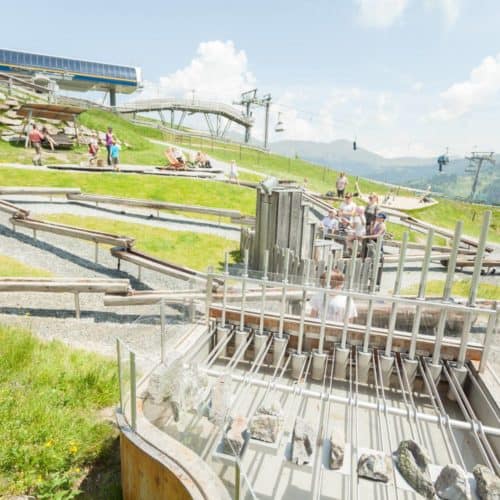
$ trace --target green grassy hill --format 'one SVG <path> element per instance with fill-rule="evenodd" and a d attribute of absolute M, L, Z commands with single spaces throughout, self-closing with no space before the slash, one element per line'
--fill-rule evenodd
<path fill-rule="evenodd" d="M 295 180 L 302 183 L 306 177 L 309 188 L 322 193 L 333 190 L 338 172 L 300 159 L 294 159 L 245 147 L 238 144 L 230 144 L 205 138 L 197 138 L 186 135 L 180 136 L 169 134 L 156 128 L 133 124 L 121 117 L 101 110 L 89 110 L 80 115 L 79 122 L 90 129 L 104 131 L 108 126 L 112 126 L 116 135 L 124 144 L 122 151 L 122 163 L 160 165 L 164 163 L 163 152 L 165 147 L 150 140 L 174 142 L 182 148 L 204 151 L 213 158 L 225 161 L 236 160 L 240 166 L 248 168 L 257 173 Z M 88 192 L 92 192 L 172 201 L 238 209 L 250 215 L 255 212 L 255 194 L 250 190 L 216 182 L 179 179 L 161 179 L 123 175 L 116 176 L 104 173 L 93 175 L 57 172 L 27 172 L 3 168 L 1 172 L 0 185 L 32 185 L 77 186 Z M 482 206 L 441 199 L 438 205 L 412 212 L 418 218 L 452 230 L 458 219 L 464 220 L 464 233 L 477 237 L 480 231 L 482 213 L 489 208 Z M 0 141 L 0 162 L 13 161 L 30 164 L 32 152 Z M 56 158 L 62 163 L 78 163 L 86 157 L 84 146 Z M 500 209 L 494 208 L 489 240 L 500 243 Z M 359 184 L 363 192 L 375 191 L 381 194 L 386 193 L 389 188 L 383 184 L 360 179 Z M 352 177 L 350 187 L 354 188 Z"/>

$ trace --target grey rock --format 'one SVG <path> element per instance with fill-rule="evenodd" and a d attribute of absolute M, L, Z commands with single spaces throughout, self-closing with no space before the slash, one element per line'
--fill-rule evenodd
<path fill-rule="evenodd" d="M 13 98 L 8 98 L 10 99 L 5 100 L 5 104 L 9 106 L 10 107 L 15 107 L 19 106 L 19 102 L 17 99 Z"/>
<path fill-rule="evenodd" d="M 267 405 L 263 405 L 261 406 L 257 409 L 257 413 L 276 416 L 282 418 L 282 411 L 281 407 L 278 402 L 274 401 L 273 403 Z"/>
<path fill-rule="evenodd" d="M 378 452 L 371 452 L 362 454 L 358 461 L 358 466 L 357 468 L 358 476 L 374 480 L 375 481 L 383 482 L 387 483 L 390 478 L 391 468 L 389 458 L 385 454 Z"/>
<path fill-rule="evenodd" d="M 344 447 L 344 443 L 341 443 L 335 436 L 331 436 L 329 442 L 330 440 L 330 452 L 329 461 L 330 469 L 335 470 L 341 468 L 343 464 L 345 451 Z"/>
<path fill-rule="evenodd" d="M 481 500 L 500 500 L 500 478 L 486 466 L 478 464 L 473 469 L 473 473 L 476 480 L 476 490 L 477 494 Z"/>
<path fill-rule="evenodd" d="M 6 142 L 14 142 L 12 143 L 21 142 L 25 142 L 26 138 L 26 136 L 17 134 L 15 135 L 8 135 L 2 134 L 1 139 L 5 141 Z"/>
<path fill-rule="evenodd" d="M 5 125 L 20 125 L 22 124 L 22 120 L 10 118 L 2 115 L 0 115 L 0 124 Z"/>
<path fill-rule="evenodd" d="M 252 438 L 262 441 L 272 443 L 277 441 L 280 428 L 280 416 L 258 413 L 252 418 L 250 425 L 250 433 Z"/>
<path fill-rule="evenodd" d="M 427 471 L 427 467 L 430 462 L 428 454 L 419 444 L 412 440 L 405 440 L 400 443 L 396 455 L 396 462 L 398 469 L 403 477 L 414 490 L 425 498 L 433 499 L 435 496 L 434 484 L 424 475 Z"/>
<path fill-rule="evenodd" d="M 311 425 L 299 416 L 296 420 L 293 432 L 292 441 L 292 462 L 298 465 L 303 465 L 310 462 L 313 451 L 313 437 L 314 431 Z"/>
<path fill-rule="evenodd" d="M 241 416 L 237 416 L 232 419 L 230 424 L 223 437 L 223 453 L 235 456 L 240 456 L 245 440 L 245 436 L 247 429 L 247 421 L 245 417 Z"/>
<path fill-rule="evenodd" d="M 440 498 L 448 500 L 471 500 L 471 495 L 470 486 L 465 473 L 462 468 L 451 464 L 445 466 L 441 471 L 434 485 L 437 494 Z"/>

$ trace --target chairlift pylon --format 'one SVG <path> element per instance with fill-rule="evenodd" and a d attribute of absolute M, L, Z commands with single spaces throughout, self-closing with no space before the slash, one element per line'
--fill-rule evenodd
<path fill-rule="evenodd" d="M 281 112 L 278 113 L 278 119 L 275 128 L 275 132 L 283 132 L 285 129 L 282 121 L 281 120 Z"/>
<path fill-rule="evenodd" d="M 445 165 L 449 163 L 448 148 L 446 148 L 446 153 L 442 155 L 439 156 L 437 160 L 439 173 L 443 171 L 444 164 Z"/>

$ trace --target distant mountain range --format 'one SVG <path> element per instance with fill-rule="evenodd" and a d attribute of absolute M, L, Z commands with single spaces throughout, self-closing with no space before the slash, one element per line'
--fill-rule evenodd
<path fill-rule="evenodd" d="M 337 140 L 329 143 L 306 141 L 280 141 L 271 143 L 271 151 L 281 155 L 292 156 L 297 155 L 301 158 L 314 163 L 321 164 L 333 169 L 346 172 L 350 175 L 359 176 L 390 183 L 421 188 L 426 188 L 430 183 L 433 191 L 460 198 L 467 198 L 471 191 L 473 176 L 464 172 L 469 161 L 463 159 L 451 159 L 449 164 L 445 166 L 443 174 L 438 172 L 437 158 L 421 158 L 415 157 L 385 158 L 375 153 L 359 147 L 354 151 L 352 142 L 345 140 Z M 476 194 L 476 200 L 491 203 L 500 204 L 500 158 L 497 154 L 497 166 L 485 165 L 481 171 L 479 187 Z"/>

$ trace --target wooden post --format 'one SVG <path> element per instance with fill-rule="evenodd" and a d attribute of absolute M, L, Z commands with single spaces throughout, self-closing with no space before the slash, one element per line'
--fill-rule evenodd
<path fill-rule="evenodd" d="M 80 308 L 79 293 L 75 293 L 74 295 L 75 303 L 75 310 L 76 318 L 79 319 L 80 319 Z"/>
<path fill-rule="evenodd" d="M 78 145 L 80 144 L 80 140 L 77 123 L 77 116 L 75 115 L 73 115 L 73 120 L 75 131 L 76 141 Z"/>
<path fill-rule="evenodd" d="M 29 144 L 29 127 L 31 123 L 32 113 L 32 112 L 33 111 L 29 110 L 27 119 L 26 124 L 23 128 L 21 133 L 20 134 L 20 138 L 22 135 L 23 131 L 25 131 L 27 126 L 28 130 L 26 131 L 25 148 L 28 148 Z"/>

